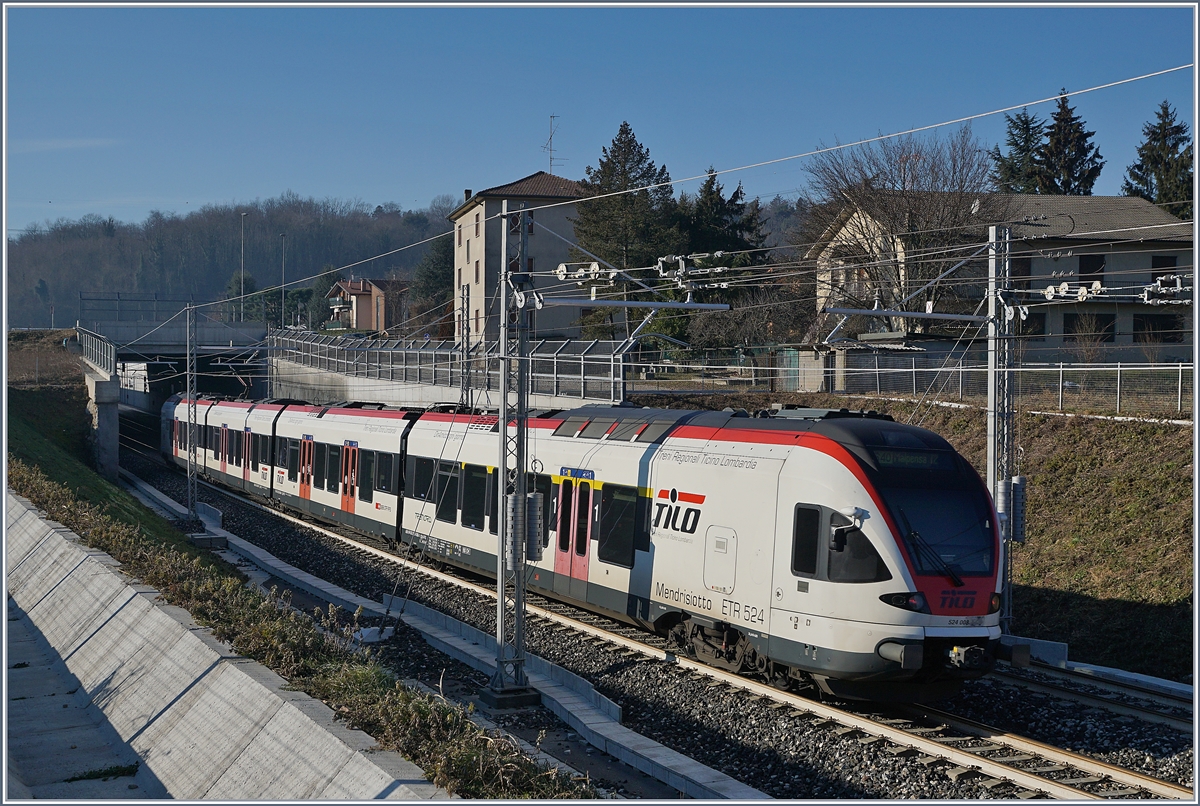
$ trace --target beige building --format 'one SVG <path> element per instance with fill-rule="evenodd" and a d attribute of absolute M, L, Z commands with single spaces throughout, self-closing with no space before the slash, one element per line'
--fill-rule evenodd
<path fill-rule="evenodd" d="M 1142 293 L 1162 277 L 1181 277 L 1163 281 L 1161 285 L 1191 287 L 1193 270 L 1193 227 L 1139 197 L 1107 197 L 1010 194 L 996 197 L 1011 227 L 1010 270 L 1019 303 L 1027 309 L 1019 328 L 1021 351 L 1025 362 L 1088 361 L 1178 362 L 1190 360 L 1193 333 L 1191 305 L 1162 304 L 1191 294 Z M 864 271 L 857 263 L 886 262 L 895 267 L 887 278 L 906 279 L 908 259 L 904 236 L 889 235 L 861 210 L 848 207 L 806 255 L 817 264 L 817 311 L 830 307 L 868 307 L 880 274 Z M 981 300 L 987 285 L 979 270 L 987 265 L 984 253 L 973 268 L 956 276 L 976 279 L 965 296 Z M 896 288 L 879 289 L 882 307 L 888 307 L 901 297 Z M 964 239 L 978 244 L 987 240 L 986 226 L 971 230 Z M 826 333 L 837 320 L 826 322 Z"/>
<path fill-rule="evenodd" d="M 528 254 L 524 271 L 532 272 L 535 291 L 561 284 L 553 274 L 558 264 L 569 261 L 570 242 L 574 240 L 575 201 L 584 196 L 578 182 L 540 171 L 519 180 L 475 193 L 464 191 L 464 202 L 448 216 L 454 227 L 454 302 L 456 335 L 465 314 L 472 342 L 497 340 L 499 332 L 499 303 L 498 284 L 502 262 L 501 202 L 507 199 L 509 212 L 518 212 L 524 203 L 531 220 L 527 231 Z M 549 307 L 530 313 L 532 332 L 536 338 L 578 337 L 580 329 L 576 323 L 582 313 L 578 308 Z M 468 292 L 466 310 L 462 307 L 462 289 L 465 284 Z M 519 230 L 510 229 L 509 240 L 520 237 Z"/>
<path fill-rule="evenodd" d="M 339 322 L 342 328 L 354 330 L 383 330 L 404 320 L 407 313 L 407 284 L 394 280 L 339 280 L 327 293 L 326 298 L 329 302 L 331 313 L 330 322 Z"/>

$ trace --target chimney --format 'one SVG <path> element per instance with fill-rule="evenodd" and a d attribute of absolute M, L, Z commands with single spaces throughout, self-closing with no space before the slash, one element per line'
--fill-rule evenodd
<path fill-rule="evenodd" d="M 469 201 L 472 195 L 472 189 L 464 189 L 464 202 Z"/>

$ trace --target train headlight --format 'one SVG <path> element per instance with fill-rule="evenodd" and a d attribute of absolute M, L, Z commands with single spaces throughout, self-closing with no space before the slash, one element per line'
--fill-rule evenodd
<path fill-rule="evenodd" d="M 903 609 L 927 614 L 930 613 L 926 600 L 923 594 L 919 592 L 904 592 L 900 593 L 885 594 L 880 596 L 880 600 L 889 605 Z"/>
<path fill-rule="evenodd" d="M 1002 598 L 1000 593 L 992 593 L 989 602 L 988 614 L 998 613 L 1001 607 Z"/>

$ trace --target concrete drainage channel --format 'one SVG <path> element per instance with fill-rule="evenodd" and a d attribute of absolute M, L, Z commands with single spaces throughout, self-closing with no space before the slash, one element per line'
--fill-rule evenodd
<path fill-rule="evenodd" d="M 585 679 L 533 655 L 529 657 L 526 668 L 531 685 L 541 693 L 542 704 L 588 744 L 690 797 L 701 799 L 770 799 L 768 795 L 632 731 L 620 724 L 621 708 L 595 691 Z M 313 596 L 353 612 L 359 607 L 370 616 L 396 615 L 388 606 L 356 595 L 294 567 L 220 527 L 218 512 L 201 512 L 206 524 L 206 539 L 218 545 L 223 541 L 229 550 L 268 573 Z M 410 601 L 405 606 L 401 618 L 438 650 L 489 676 L 495 669 L 495 637 L 431 609 Z M 181 505 L 123 470 L 121 476 L 144 503 L 174 518 L 187 513 Z"/>

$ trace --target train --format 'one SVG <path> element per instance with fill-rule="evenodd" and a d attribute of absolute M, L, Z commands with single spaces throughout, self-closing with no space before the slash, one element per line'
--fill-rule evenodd
<path fill-rule="evenodd" d="M 524 573 L 528 590 L 667 636 L 688 654 L 723 669 L 755 675 L 779 687 L 814 687 L 824 696 L 860 700 L 918 702 L 946 698 L 1014 653 L 1000 638 L 1003 549 L 995 507 L 977 471 L 938 434 L 875 412 L 785 407 L 760 412 L 683 410 L 590 405 L 572 409 L 533 412 L 526 420 L 528 488 L 542 495 L 540 543 L 529 546 Z M 263 498 L 277 505 L 379 537 L 394 551 L 422 551 L 430 560 L 495 578 L 501 493 L 497 469 L 501 424 L 496 413 L 439 408 L 415 409 L 360 403 L 317 405 L 294 401 L 196 398 L 197 471 L 214 482 Z M 186 468 L 189 401 L 176 394 L 162 406 L 162 452 L 167 461 Z"/>

